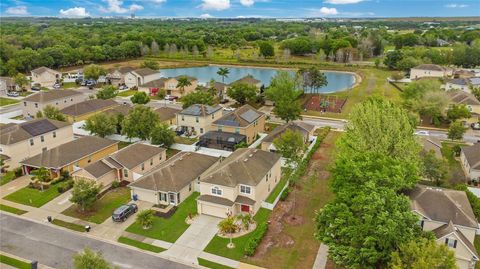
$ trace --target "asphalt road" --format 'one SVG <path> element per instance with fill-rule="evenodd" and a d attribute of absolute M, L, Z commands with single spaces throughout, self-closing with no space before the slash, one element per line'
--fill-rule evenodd
<path fill-rule="evenodd" d="M 116 267 L 128 269 L 154 268 L 177 269 L 181 269 L 194 268 L 168 260 L 124 247 L 116 245 L 71 232 L 30 221 L 17 217 L 0 213 L 0 250 L 30 260 L 36 260 L 40 263 L 54 268 L 72 268 L 72 257 L 87 246 L 93 250 L 102 252 L 106 260 Z"/>

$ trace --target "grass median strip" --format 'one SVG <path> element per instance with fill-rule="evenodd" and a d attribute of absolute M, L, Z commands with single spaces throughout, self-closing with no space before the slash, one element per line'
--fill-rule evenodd
<path fill-rule="evenodd" d="M 85 232 L 85 227 L 81 225 L 57 219 L 53 219 L 51 223 L 55 225 L 59 226 L 72 230 L 80 232 Z"/>
<path fill-rule="evenodd" d="M 201 258 L 197 258 L 198 260 L 199 265 L 209 268 L 214 269 L 234 269 L 231 267 L 227 266 L 206 260 Z"/>
<path fill-rule="evenodd" d="M 166 250 L 166 249 L 149 244 L 145 243 L 126 237 L 121 236 L 118 240 L 118 242 L 132 246 L 133 246 L 137 248 L 153 252 L 158 253 Z"/>
<path fill-rule="evenodd" d="M 1 254 L 0 255 L 0 263 L 2 263 L 16 268 L 23 269 L 30 269 L 32 268 L 31 264 L 24 261 L 19 260 L 12 257 Z"/>
<path fill-rule="evenodd" d="M 11 213 L 18 215 L 21 215 L 26 213 L 29 212 L 21 209 L 20 209 L 12 207 L 2 204 L 0 204 L 0 210 L 3 211 Z"/>

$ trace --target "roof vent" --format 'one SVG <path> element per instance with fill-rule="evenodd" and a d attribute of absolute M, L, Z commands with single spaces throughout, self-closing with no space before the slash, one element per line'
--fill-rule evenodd
<path fill-rule="evenodd" d="M 253 154 L 249 154 L 249 157 L 253 157 Z"/>
<path fill-rule="evenodd" d="M 175 164 L 176 163 L 171 163 L 170 165 L 172 168 Z"/>
<path fill-rule="evenodd" d="M 248 158 L 244 159 L 244 162 L 247 162 L 248 160 Z"/>

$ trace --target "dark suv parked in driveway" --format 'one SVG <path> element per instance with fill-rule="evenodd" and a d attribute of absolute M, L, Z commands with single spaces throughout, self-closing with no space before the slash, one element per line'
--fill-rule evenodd
<path fill-rule="evenodd" d="M 137 212 L 138 210 L 138 208 L 136 204 L 126 204 L 128 205 L 123 205 L 118 208 L 113 212 L 112 216 L 112 220 L 115 222 L 123 222 L 131 215 Z"/>

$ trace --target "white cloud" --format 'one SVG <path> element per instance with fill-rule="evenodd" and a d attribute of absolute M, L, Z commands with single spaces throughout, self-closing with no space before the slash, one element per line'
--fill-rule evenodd
<path fill-rule="evenodd" d="M 318 10 L 318 12 L 319 14 L 324 15 L 337 15 L 338 13 L 337 9 L 335 8 L 331 8 L 323 7 Z"/>
<path fill-rule="evenodd" d="M 199 6 L 203 9 L 206 10 L 218 10 L 216 11 L 224 10 L 230 8 L 230 0 L 202 0 L 203 3 Z"/>
<path fill-rule="evenodd" d="M 123 5 L 123 1 L 119 0 L 104 0 L 107 4 L 108 5 L 106 8 L 101 6 L 100 11 L 104 13 L 114 13 L 121 14 L 135 11 L 144 9 L 143 8 L 143 6 L 137 4 L 133 4 L 131 5 L 127 8 L 122 6 Z"/>
<path fill-rule="evenodd" d="M 133 4 L 131 6 L 130 4 L 129 10 L 131 11 L 135 11 L 142 10 L 145 8 L 142 6 L 137 4 Z"/>
<path fill-rule="evenodd" d="M 203 18 L 212 18 L 214 17 L 207 13 L 204 14 L 202 14 L 198 17 Z"/>
<path fill-rule="evenodd" d="M 325 1 L 324 2 L 324 3 L 333 4 L 355 4 L 363 1 L 365 0 L 327 0 Z"/>
<path fill-rule="evenodd" d="M 464 4 L 448 4 L 444 6 L 447 8 L 464 8 L 469 6 L 465 4 Z"/>
<path fill-rule="evenodd" d="M 162 4 L 166 2 L 168 0 L 141 0 L 141 2 L 149 2 L 155 4 Z"/>
<path fill-rule="evenodd" d="M 28 15 L 28 11 L 26 6 L 17 6 L 15 7 L 11 7 L 7 8 L 5 12 L 8 14 L 13 15 Z"/>
<path fill-rule="evenodd" d="M 240 4 L 244 6 L 249 7 L 253 5 L 254 5 L 255 1 L 253 0 L 240 0 Z"/>
<path fill-rule="evenodd" d="M 70 8 L 65 10 L 61 9 L 59 12 L 61 17 L 75 18 L 79 18 L 91 16 L 89 14 L 84 7 L 73 7 L 75 8 Z"/>

